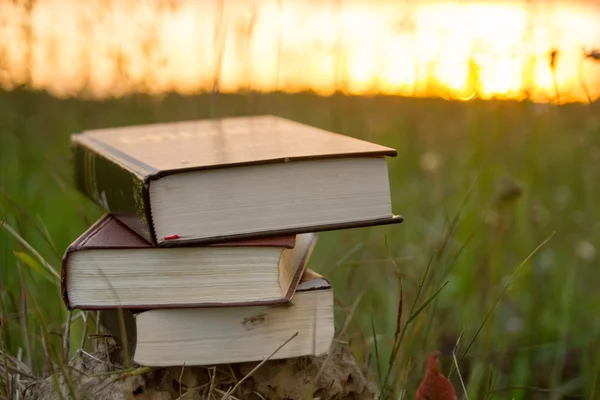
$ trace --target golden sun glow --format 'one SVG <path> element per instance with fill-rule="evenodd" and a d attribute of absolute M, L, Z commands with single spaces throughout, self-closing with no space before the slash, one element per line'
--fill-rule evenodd
<path fill-rule="evenodd" d="M 326 96 L 337 90 L 354 94 L 397 94 L 407 96 L 439 96 L 456 99 L 487 98 L 523 99 L 528 95 L 535 101 L 583 101 L 600 97 L 600 63 L 584 54 L 600 46 L 600 8 L 593 2 L 525 0 L 520 1 L 330 0 L 213 0 L 136 1 L 132 0 L 36 0 L 30 9 L 12 2 L 0 1 L 0 86 L 9 88 L 26 82 L 59 96 L 87 94 L 96 97 L 114 96 L 130 92 L 162 93 L 172 91 L 186 94 L 216 88 L 223 92 L 245 90 L 294 92 L 310 89 Z M 558 51 L 552 67 L 550 53 Z"/>

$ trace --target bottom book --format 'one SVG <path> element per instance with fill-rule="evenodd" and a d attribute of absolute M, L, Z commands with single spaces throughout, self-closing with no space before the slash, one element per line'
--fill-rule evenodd
<path fill-rule="evenodd" d="M 270 355 L 291 337 L 295 337 L 273 354 L 271 359 L 291 358 L 310 355 L 315 356 L 323 355 L 329 351 L 334 335 L 333 288 L 327 280 L 312 270 L 306 269 L 291 303 L 278 305 L 225 307 L 213 308 L 157 309 L 134 313 L 125 311 L 125 328 L 129 332 L 122 332 L 117 309 L 101 311 L 101 322 L 121 344 L 125 337 L 129 353 L 136 364 L 153 367 L 207 365 L 261 361 Z"/>

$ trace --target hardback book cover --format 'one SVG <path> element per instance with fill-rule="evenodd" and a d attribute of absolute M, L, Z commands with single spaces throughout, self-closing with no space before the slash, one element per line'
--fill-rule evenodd
<path fill-rule="evenodd" d="M 178 251 L 186 247 L 273 247 L 285 249 L 293 249 L 297 244 L 297 235 L 278 236 L 263 238 L 228 241 L 204 245 L 189 245 L 166 249 L 152 245 L 109 213 L 106 213 L 67 247 L 62 258 L 61 277 L 61 293 L 63 301 L 68 309 L 73 309 L 67 290 L 69 278 L 69 263 L 73 253 L 94 250 L 137 249 L 143 250 Z M 306 248 L 306 252 L 301 254 L 301 258 L 294 271 L 288 291 L 282 296 L 273 299 L 263 300 L 247 300 L 231 302 L 189 303 L 157 304 L 132 305 L 126 307 L 130 309 L 169 308 L 222 307 L 235 306 L 249 306 L 265 304 L 277 304 L 290 302 L 301 280 L 318 239 L 318 234 L 312 234 Z M 88 310 L 101 310 L 113 307 L 81 305 L 76 308 Z M 123 265 L 123 269 L 129 268 L 127 265 Z"/>
<path fill-rule="evenodd" d="M 75 134 L 71 138 L 74 172 L 74 184 L 77 189 L 120 220 L 152 244 L 161 246 L 180 245 L 181 241 L 171 243 L 157 238 L 150 199 L 150 184 L 162 178 L 187 172 L 315 160 L 327 160 L 345 158 L 394 157 L 398 154 L 395 149 L 335 133 L 275 116 L 238 117 L 154 124 L 90 130 Z M 331 230 L 397 223 L 402 221 L 401 215 L 346 223 L 332 223 L 316 227 L 308 226 L 299 229 L 282 229 L 275 232 L 260 232 L 204 239 L 192 238 L 190 242 L 203 243 L 245 238 Z"/>

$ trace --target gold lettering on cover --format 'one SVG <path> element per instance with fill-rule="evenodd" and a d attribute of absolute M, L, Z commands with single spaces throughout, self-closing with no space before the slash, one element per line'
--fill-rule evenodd
<path fill-rule="evenodd" d="M 299 129 L 296 127 L 281 127 L 263 122 L 256 123 L 251 126 L 241 122 L 222 124 L 217 127 L 213 125 L 203 124 L 196 125 L 176 131 L 168 131 L 160 133 L 147 133 L 131 135 L 122 135 L 117 138 L 118 142 L 128 145 L 147 142 L 151 141 L 157 143 L 165 141 L 187 139 L 220 134 L 235 135 L 241 135 L 249 133 L 251 130 L 272 129 L 277 128 L 278 131 L 292 129 Z"/>

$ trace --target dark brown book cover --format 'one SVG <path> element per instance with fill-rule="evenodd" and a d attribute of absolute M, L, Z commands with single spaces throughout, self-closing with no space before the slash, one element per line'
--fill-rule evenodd
<path fill-rule="evenodd" d="M 169 175 L 187 171 L 322 159 L 353 157 L 394 157 L 398 154 L 394 149 L 321 129 L 279 117 L 267 115 L 260 116 L 177 122 L 91 130 L 72 135 L 71 141 L 74 161 L 75 187 L 153 244 L 158 245 L 154 229 L 150 207 L 149 185 L 151 181 Z M 270 236 L 387 224 L 401 222 L 402 217 L 396 217 L 351 224 L 310 227 L 303 231 L 273 232 L 266 234 Z M 234 239 L 235 237 L 198 239 L 196 243 L 206 243 Z M 254 236 L 246 233 L 238 238 Z M 160 246 L 171 245 L 168 241 Z"/>
<path fill-rule="evenodd" d="M 68 309 L 72 309 L 67 293 L 68 267 L 69 257 L 75 252 L 96 249 L 149 249 L 156 248 L 134 232 L 112 215 L 107 213 L 100 218 L 68 247 L 63 255 L 61 273 L 61 292 L 63 300 Z M 146 309 L 153 308 L 212 307 L 240 305 L 272 304 L 289 302 L 293 295 L 305 270 L 317 240 L 316 235 L 308 251 L 295 273 L 290 290 L 283 298 L 272 301 L 258 301 L 239 303 L 180 304 L 133 306 L 130 309 Z M 296 235 L 222 242 L 206 245 L 208 247 L 238 247 L 242 246 L 294 248 L 296 241 Z M 108 307 L 78 307 L 87 310 L 100 310 Z M 178 247 L 195 247 L 191 245 Z"/>

